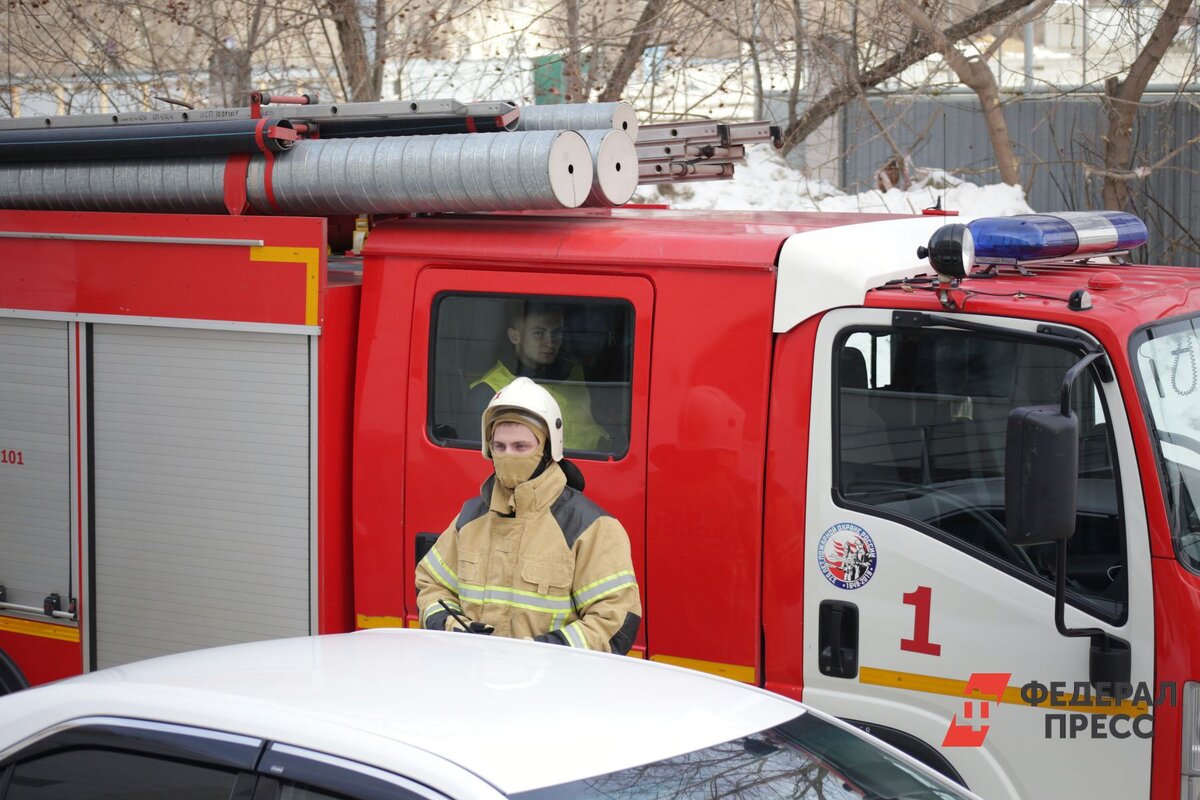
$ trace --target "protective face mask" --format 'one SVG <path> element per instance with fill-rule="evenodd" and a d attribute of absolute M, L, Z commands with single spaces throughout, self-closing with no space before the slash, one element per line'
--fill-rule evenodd
<path fill-rule="evenodd" d="M 541 461 L 542 455 L 540 451 L 523 455 L 493 454 L 493 462 L 497 479 L 501 485 L 510 490 L 514 490 L 519 484 L 529 480 Z"/>

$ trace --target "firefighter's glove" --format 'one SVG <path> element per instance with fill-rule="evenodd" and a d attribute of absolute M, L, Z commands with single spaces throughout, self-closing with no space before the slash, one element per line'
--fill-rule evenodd
<path fill-rule="evenodd" d="M 445 627 L 446 631 L 477 633 L 475 634 L 491 635 L 495 630 L 494 626 L 476 621 L 470 621 L 466 628 L 457 620 L 452 616 L 447 619 Z"/>
<path fill-rule="evenodd" d="M 557 631 L 551 631 L 544 634 L 540 634 L 534 637 L 533 640 L 538 642 L 562 645 L 567 645 L 567 641 L 563 635 Z"/>

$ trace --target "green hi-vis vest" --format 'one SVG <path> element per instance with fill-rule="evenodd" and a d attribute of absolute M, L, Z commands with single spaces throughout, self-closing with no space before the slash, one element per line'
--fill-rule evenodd
<path fill-rule="evenodd" d="M 591 410 L 590 394 L 584 382 L 584 375 L 581 366 L 575 363 L 565 381 L 539 382 L 556 400 L 564 417 L 564 448 L 578 450 L 600 450 L 609 438 L 605 432 L 594 420 Z M 516 378 L 503 362 L 498 362 L 479 379 L 469 385 L 471 389 L 485 383 L 497 393 Z"/>

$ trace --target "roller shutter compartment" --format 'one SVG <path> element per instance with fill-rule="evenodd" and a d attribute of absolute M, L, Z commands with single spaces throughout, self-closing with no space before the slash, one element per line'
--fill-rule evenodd
<path fill-rule="evenodd" d="M 44 597 L 58 592 L 64 609 L 71 594 L 71 487 L 68 323 L 62 322 L 9 319 L 0 321 L 0 460 L 0 584 L 6 587 L 7 602 L 41 609 Z"/>
<path fill-rule="evenodd" d="M 301 335 L 107 325 L 93 329 L 94 579 L 96 667 L 103 668 L 153 656 L 232 643 L 310 633 L 310 379 L 309 338 Z"/>

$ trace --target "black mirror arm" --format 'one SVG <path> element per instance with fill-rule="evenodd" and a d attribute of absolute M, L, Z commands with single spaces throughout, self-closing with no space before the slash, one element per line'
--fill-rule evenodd
<path fill-rule="evenodd" d="M 1061 391 L 1061 412 L 1064 417 L 1070 417 L 1070 395 L 1072 387 L 1079 375 L 1093 363 L 1104 356 L 1102 351 L 1097 350 L 1089 352 L 1085 355 L 1065 373 Z"/>
<path fill-rule="evenodd" d="M 1123 699 L 1131 695 L 1131 649 L 1129 643 L 1098 628 L 1069 629 L 1065 624 L 1066 568 L 1066 540 L 1058 541 L 1057 554 L 1055 603 L 1055 623 L 1058 633 L 1065 637 L 1090 637 L 1089 658 L 1089 680 L 1099 694 Z"/>
<path fill-rule="evenodd" d="M 1057 632 L 1063 637 L 1078 638 L 1086 637 L 1090 639 L 1089 656 L 1089 680 L 1099 693 L 1123 698 L 1128 696 L 1131 671 L 1131 649 L 1129 643 L 1098 628 L 1068 628 L 1065 621 L 1066 587 L 1067 537 L 1057 541 L 1055 585 L 1055 624 Z M 1064 418 L 1071 419 L 1070 397 L 1072 386 L 1079 376 L 1095 362 L 1103 357 L 1103 351 L 1097 349 L 1089 351 L 1065 373 L 1062 384 L 1060 411 Z"/>
<path fill-rule="evenodd" d="M 1055 621 L 1057 632 L 1064 637 L 1084 637 L 1107 636 L 1106 631 L 1096 628 L 1070 629 L 1066 627 L 1065 618 L 1067 541 L 1063 540 L 1057 543 L 1056 556 Z"/>

